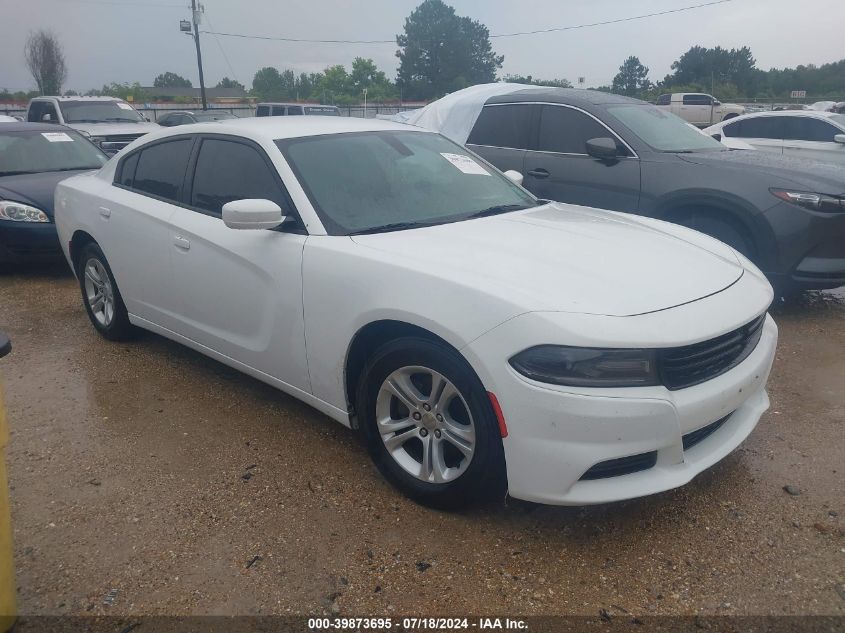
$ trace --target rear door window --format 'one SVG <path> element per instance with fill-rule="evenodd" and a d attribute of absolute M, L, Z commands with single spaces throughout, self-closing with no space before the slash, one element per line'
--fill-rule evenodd
<path fill-rule="evenodd" d="M 688 94 L 683 96 L 683 105 L 704 105 L 708 106 L 712 105 L 712 99 L 709 95 L 701 94 Z"/>
<path fill-rule="evenodd" d="M 256 116 L 261 117 L 270 115 L 270 107 L 265 105 L 259 105 L 256 112 Z"/>
<path fill-rule="evenodd" d="M 291 115 L 303 115 L 303 108 L 300 106 L 290 106 L 289 105 L 287 114 L 290 116 Z"/>
<path fill-rule="evenodd" d="M 484 107 L 469 136 L 467 143 L 476 145 L 520 149 L 529 149 L 530 143 L 532 114 L 538 106 L 526 104 L 510 104 L 506 105 L 490 105 Z"/>
<path fill-rule="evenodd" d="M 835 127 L 824 121 L 815 118 L 807 117 L 800 117 L 796 116 L 789 119 L 785 139 L 792 140 L 819 142 L 834 142 L 834 136 L 841 132 Z"/>
<path fill-rule="evenodd" d="M 286 114 L 285 110 L 285 106 L 272 106 L 272 116 L 283 116 Z"/>
<path fill-rule="evenodd" d="M 179 202 L 183 181 L 194 140 L 188 137 L 176 140 L 158 143 L 140 150 L 132 186 L 134 190 L 177 203 Z"/>
<path fill-rule="evenodd" d="M 234 200 L 247 199 L 265 199 L 273 201 L 283 209 L 289 208 L 286 197 L 274 169 L 268 163 L 258 149 L 244 143 L 212 138 L 207 138 L 202 141 L 195 168 L 190 202 L 191 206 L 214 215 L 221 215 L 223 205 Z"/>
<path fill-rule="evenodd" d="M 760 116 L 735 122 L 725 126 L 724 129 L 726 136 L 744 138 L 755 138 L 779 140 L 785 138 L 788 124 L 787 117 L 775 116 L 768 117 L 764 116 Z"/>

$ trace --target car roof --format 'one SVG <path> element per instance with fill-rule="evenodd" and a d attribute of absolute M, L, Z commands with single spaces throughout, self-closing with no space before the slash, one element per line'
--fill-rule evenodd
<path fill-rule="evenodd" d="M 837 113 L 825 111 L 813 110 L 778 110 L 776 111 L 766 111 L 749 113 L 726 121 L 724 123 L 732 122 L 739 118 L 744 119 L 751 118 L 775 116 L 800 117 L 820 118 L 825 119 L 837 116 Z"/>
<path fill-rule="evenodd" d="M 31 101 L 44 100 L 55 100 L 67 102 L 70 101 L 125 101 L 122 99 L 117 97 L 105 96 L 85 96 L 79 95 L 77 96 L 41 96 L 32 98 Z"/>
<path fill-rule="evenodd" d="M 69 131 L 73 132 L 72 128 L 67 127 L 63 125 L 37 122 L 17 122 L 4 122 L 3 126 L 0 130 L 4 132 L 15 131 L 27 131 L 44 132 Z"/>
<path fill-rule="evenodd" d="M 143 139 L 160 139 L 169 136 L 197 133 L 231 134 L 257 140 L 272 141 L 280 139 L 359 132 L 401 130 L 431 133 L 431 131 L 412 126 L 385 120 L 345 117 L 303 116 L 293 117 L 254 117 L 223 120 L 212 122 L 190 124 L 166 129 L 147 135 Z"/>
<path fill-rule="evenodd" d="M 325 104 L 313 103 L 284 102 L 283 102 L 261 102 L 255 105 L 260 106 L 264 105 L 277 106 L 291 106 L 314 107 L 322 107 L 337 108 L 337 106 Z"/>
<path fill-rule="evenodd" d="M 574 105 L 626 104 L 645 104 L 646 102 L 628 97 L 604 92 L 596 90 L 568 88 L 552 88 L 542 89 L 532 88 L 495 96 L 488 99 L 485 104 L 524 102 L 541 102 L 558 103 Z"/>

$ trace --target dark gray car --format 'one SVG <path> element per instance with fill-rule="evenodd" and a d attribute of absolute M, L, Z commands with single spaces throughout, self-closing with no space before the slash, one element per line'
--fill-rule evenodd
<path fill-rule="evenodd" d="M 466 144 L 501 170 L 517 170 L 525 176 L 524 186 L 540 198 L 634 213 L 682 224 L 716 237 L 746 255 L 764 271 L 779 291 L 832 288 L 845 285 L 845 167 L 749 151 L 731 150 L 668 113 L 642 101 L 596 91 L 563 89 L 521 91 L 488 99 Z"/>

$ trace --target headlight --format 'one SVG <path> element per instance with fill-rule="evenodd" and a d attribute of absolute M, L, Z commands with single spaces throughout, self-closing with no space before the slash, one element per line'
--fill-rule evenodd
<path fill-rule="evenodd" d="M 845 211 L 845 198 L 837 196 L 808 192 L 793 191 L 774 189 L 770 189 L 771 193 L 782 200 L 796 205 L 816 211 L 825 212 L 841 212 Z"/>
<path fill-rule="evenodd" d="M 4 220 L 8 221 L 46 223 L 50 222 L 49 217 L 40 209 L 24 204 L 12 201 L 0 201 L 0 221 Z"/>
<path fill-rule="evenodd" d="M 584 387 L 623 387 L 648 386 L 661 384 L 657 373 L 657 350 L 633 349 L 601 349 L 546 345 L 542 345 L 527 349 L 511 358 L 509 362 L 516 371 L 529 378 L 542 382 L 560 385 Z"/>

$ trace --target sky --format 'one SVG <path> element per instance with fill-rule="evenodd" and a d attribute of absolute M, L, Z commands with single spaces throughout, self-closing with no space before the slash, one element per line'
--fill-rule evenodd
<path fill-rule="evenodd" d="M 832 62 L 845 57 L 842 34 L 845 11 L 844 0 L 732 0 L 727 3 L 630 22 L 569 31 L 492 39 L 495 52 L 506 56 L 500 74 L 520 74 L 543 78 L 585 79 L 585 86 L 608 85 L 626 56 L 635 55 L 649 68 L 653 82 L 669 74 L 671 63 L 693 45 L 731 47 L 750 46 L 760 69 Z M 29 90 L 36 87 L 22 60 L 27 33 L 39 28 L 51 28 L 60 38 L 69 68 L 65 89 L 84 91 L 110 82 L 151 84 L 158 73 L 172 70 L 199 85 L 193 39 L 179 31 L 179 20 L 190 18 L 189 0 L 0 0 L 0 89 Z M 205 0 L 205 17 L 201 30 L 268 36 L 322 39 L 393 39 L 419 0 Z M 370 57 L 393 78 L 398 64 L 395 44 L 322 44 L 263 41 L 201 35 L 206 85 L 213 86 L 225 75 L 250 86 L 254 72 L 265 65 L 313 73 L 335 63 L 349 66 L 355 56 Z M 495 34 L 579 25 L 669 10 L 701 3 L 708 0 L 446 0 L 458 13 L 481 21 Z"/>

